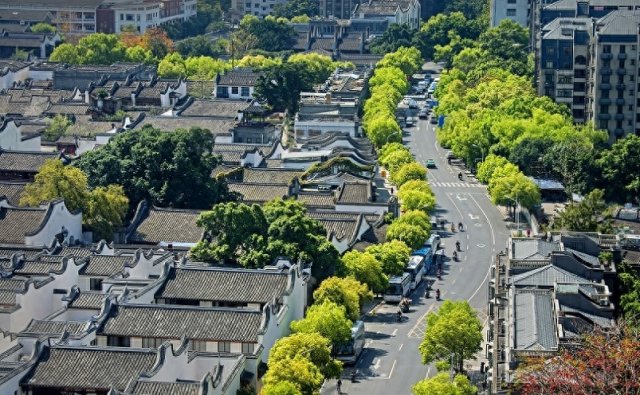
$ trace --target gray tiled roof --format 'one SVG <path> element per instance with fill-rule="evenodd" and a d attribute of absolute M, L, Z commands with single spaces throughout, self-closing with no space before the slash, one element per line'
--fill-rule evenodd
<path fill-rule="evenodd" d="M 248 183 L 264 183 L 264 182 L 289 185 L 295 177 L 300 177 L 304 172 L 299 170 L 283 169 L 252 168 L 251 168 L 245 168 L 243 171 L 243 182 Z"/>
<path fill-rule="evenodd" d="M 133 395 L 200 395 L 201 385 L 199 382 L 162 382 L 142 381 L 138 381 L 135 385 L 134 389 L 130 392 Z"/>
<path fill-rule="evenodd" d="M 640 10 L 629 11 L 625 10 L 621 10 L 617 11 L 614 11 L 601 18 L 596 22 L 599 27 L 597 34 L 598 36 L 609 35 L 631 35 L 636 36 L 638 33 L 638 26 L 640 23 Z"/>
<path fill-rule="evenodd" d="M 3 171 L 31 172 L 36 173 L 45 162 L 50 159 L 54 159 L 59 157 L 59 153 L 53 152 L 37 152 L 15 151 L 8 151 L 0 150 L 0 170 Z"/>
<path fill-rule="evenodd" d="M 91 248 L 83 247 L 74 247 L 62 246 L 57 249 L 52 255 L 63 256 L 71 256 L 77 261 L 90 256 L 94 253 Z"/>
<path fill-rule="evenodd" d="M 557 348 L 558 344 L 551 292 L 544 292 L 531 290 L 529 291 L 517 292 L 514 297 L 515 341 L 515 348 L 521 350 L 553 350 Z"/>
<path fill-rule="evenodd" d="M 218 76 L 217 85 L 234 86 L 254 86 L 257 82 L 259 78 L 263 73 L 255 71 L 251 69 L 245 68 L 237 68 L 226 72 Z"/>
<path fill-rule="evenodd" d="M 0 196 L 5 196 L 12 205 L 18 205 L 21 197 L 24 192 L 24 189 L 27 183 L 13 182 L 8 182 L 4 181 L 0 183 Z"/>
<path fill-rule="evenodd" d="M 351 239 L 355 236 L 358 229 L 359 221 L 359 214 L 339 215 L 330 215 L 335 213 L 315 212 L 309 212 L 308 215 L 312 218 L 317 219 L 327 232 L 328 235 L 333 234 L 337 240 L 343 240 L 346 238 L 350 241 L 354 241 Z"/>
<path fill-rule="evenodd" d="M 124 348 L 112 348 L 108 349 L 87 347 L 77 348 L 59 348 L 46 348 L 38 363 L 25 381 L 27 386 L 32 388 L 43 387 L 66 389 L 72 388 L 83 389 L 96 389 L 107 390 L 112 386 L 119 390 L 124 390 L 131 379 L 138 377 L 140 373 L 149 371 L 153 367 L 157 357 L 157 350 L 143 350 Z"/>
<path fill-rule="evenodd" d="M 36 232 L 41 226 L 45 220 L 47 210 L 38 208 L 0 208 L 0 242 L 11 244 L 23 244 L 25 241 L 25 236 Z"/>
<path fill-rule="evenodd" d="M 197 227 L 196 223 L 201 211 L 193 210 L 185 210 L 151 207 L 147 216 L 139 225 L 129 239 L 130 242 L 147 243 L 157 244 L 161 242 L 172 242 L 195 243 L 201 240 L 204 232 L 203 228 Z"/>
<path fill-rule="evenodd" d="M 338 203 L 349 204 L 363 204 L 367 203 L 371 201 L 371 187 L 369 183 L 345 183 L 341 188 L 337 200 Z"/>
<path fill-rule="evenodd" d="M 237 100 L 219 100 L 194 100 L 190 105 L 180 112 L 180 116 L 196 116 L 200 117 L 205 116 L 209 116 L 217 118 L 228 118 L 233 120 L 237 117 L 238 113 L 246 109 L 250 105 L 246 102 Z"/>
<path fill-rule="evenodd" d="M 235 342 L 257 342 L 262 320 L 262 311 L 257 311 L 234 309 L 218 309 L 184 306 L 154 304 L 156 305 L 118 305 L 113 307 L 106 321 L 98 331 L 98 334 L 107 335 L 130 336 L 176 339 L 186 338 L 192 340 L 230 341 Z"/>
<path fill-rule="evenodd" d="M 288 283 L 288 275 L 284 273 L 255 270 L 209 269 L 190 269 L 173 269 L 164 285 L 157 294 L 156 298 L 169 298 L 204 301 L 254 303 L 268 303 L 275 297 L 283 296 Z"/>
<path fill-rule="evenodd" d="M 27 275 L 48 275 L 52 271 L 59 272 L 63 266 L 61 257 L 57 262 L 55 261 L 49 261 L 37 259 L 35 260 L 26 260 L 22 262 L 18 268 L 14 270 L 14 274 Z"/>
<path fill-rule="evenodd" d="M 82 291 L 75 298 L 69 305 L 69 308 L 82 309 L 101 309 L 104 303 L 104 299 L 108 296 L 100 292 Z"/>
<path fill-rule="evenodd" d="M 532 260 L 548 259 L 550 255 L 553 251 L 560 251 L 560 243 L 556 241 L 549 242 L 549 241 L 538 239 L 528 239 L 524 240 L 512 241 L 513 257 L 514 259 L 523 260 L 527 259 Z"/>
<path fill-rule="evenodd" d="M 264 203 L 277 198 L 286 198 L 289 194 L 289 189 L 287 185 L 277 184 L 257 183 L 253 184 L 243 183 L 228 183 L 229 191 L 237 193 L 240 195 L 239 200 L 248 203 Z"/>
<path fill-rule="evenodd" d="M 546 10 L 576 10 L 577 8 L 577 0 L 560 0 L 548 5 L 542 7 Z"/>
<path fill-rule="evenodd" d="M 565 246 L 565 251 L 566 251 L 572 254 L 579 260 L 583 262 L 592 267 L 598 267 L 600 266 L 600 262 L 598 258 L 598 257 L 593 256 L 573 249 L 567 248 Z"/>
<path fill-rule="evenodd" d="M 43 252 L 43 248 L 36 248 L 24 246 L 16 247 L 6 246 L 2 246 L 0 249 L 0 257 L 10 257 L 15 254 L 22 254 L 27 258 L 31 258 Z"/>
<path fill-rule="evenodd" d="M 133 257 L 129 256 L 118 256 L 94 255 L 89 257 L 89 263 L 81 269 L 81 274 L 97 276 L 109 276 L 123 271 L 125 265 L 130 265 L 133 261 Z"/>
<path fill-rule="evenodd" d="M 553 287 L 554 283 L 563 282 L 577 283 L 586 281 L 585 279 L 579 276 L 551 264 L 534 269 L 511 277 L 509 281 L 516 286 L 521 287 L 527 287 L 531 286 L 540 287 Z"/>
<path fill-rule="evenodd" d="M 300 192 L 297 196 L 297 200 L 303 202 L 307 207 L 314 208 L 335 208 L 335 198 L 333 193 L 327 192 Z"/>
<path fill-rule="evenodd" d="M 19 291 L 24 289 L 27 282 L 27 278 L 18 278 L 15 277 L 11 278 L 0 278 L 0 290 Z"/>
<path fill-rule="evenodd" d="M 46 111 L 46 113 L 51 114 L 62 114 L 85 115 L 89 112 L 90 106 L 84 103 L 55 103 L 50 106 Z"/>
<path fill-rule="evenodd" d="M 155 128 L 165 131 L 171 132 L 179 128 L 188 129 L 194 127 L 198 127 L 209 130 L 213 134 L 227 133 L 236 125 L 236 121 L 227 119 L 218 119 L 207 117 L 169 117 L 159 116 L 151 117 L 147 116 L 144 120 L 137 125 L 138 129 L 146 125 L 150 125 Z"/>
<path fill-rule="evenodd" d="M 15 292 L 7 290 L 1 290 L 0 288 L 0 306 L 14 306 L 16 303 L 16 296 Z"/>
<path fill-rule="evenodd" d="M 61 335 L 65 330 L 72 335 L 78 335 L 82 333 L 87 324 L 86 322 L 74 321 L 60 321 L 38 320 L 31 320 L 26 329 L 21 333 L 39 335 Z"/>

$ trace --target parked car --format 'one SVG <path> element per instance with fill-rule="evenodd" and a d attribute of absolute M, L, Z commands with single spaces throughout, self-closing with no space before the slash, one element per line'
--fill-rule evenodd
<path fill-rule="evenodd" d="M 419 111 L 418 115 L 419 119 L 428 119 L 429 114 L 427 110 L 423 109 Z"/>
<path fill-rule="evenodd" d="M 433 124 L 434 125 L 438 123 L 438 117 L 434 115 L 433 115 L 430 120 L 430 124 Z"/>

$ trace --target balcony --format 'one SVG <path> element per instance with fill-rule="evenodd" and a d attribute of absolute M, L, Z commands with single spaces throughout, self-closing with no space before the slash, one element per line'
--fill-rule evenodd
<path fill-rule="evenodd" d="M 627 58 L 627 54 L 625 53 L 619 53 L 617 56 L 618 59 L 621 60 L 625 60 Z"/>
<path fill-rule="evenodd" d="M 623 68 L 620 68 L 616 70 L 616 73 L 619 75 L 625 75 L 627 71 Z"/>
<path fill-rule="evenodd" d="M 609 114 L 599 114 L 598 117 L 598 119 L 603 120 L 609 120 L 611 119 L 611 115 Z"/>
<path fill-rule="evenodd" d="M 598 102 L 599 102 L 599 104 L 603 105 L 607 105 L 611 104 L 611 100 L 608 98 L 600 98 Z"/>
<path fill-rule="evenodd" d="M 620 128 L 616 128 L 614 131 L 614 132 L 617 138 L 618 137 L 622 137 L 624 134 L 624 130 Z"/>
<path fill-rule="evenodd" d="M 614 119 L 618 121 L 621 121 L 625 119 L 624 114 L 615 114 L 615 115 Z"/>
<path fill-rule="evenodd" d="M 601 83 L 599 86 L 600 89 L 605 90 L 610 90 L 611 88 L 611 84 L 607 83 Z"/>
<path fill-rule="evenodd" d="M 603 68 L 600 70 L 600 74 L 603 75 L 610 75 L 612 74 L 612 70 L 609 68 Z"/>
<path fill-rule="evenodd" d="M 609 60 L 612 59 L 613 56 L 612 53 L 602 53 L 601 55 L 601 59 L 605 60 Z"/>
<path fill-rule="evenodd" d="M 616 89 L 619 90 L 624 90 L 626 89 L 626 85 L 624 84 L 616 84 Z"/>
<path fill-rule="evenodd" d="M 616 105 L 624 105 L 625 103 L 625 99 L 623 98 L 619 98 L 617 99 L 616 100 Z"/>

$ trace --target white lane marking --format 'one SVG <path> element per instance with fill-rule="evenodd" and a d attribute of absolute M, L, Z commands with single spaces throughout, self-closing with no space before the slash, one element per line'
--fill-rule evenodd
<path fill-rule="evenodd" d="M 456 198 L 461 201 L 465 201 L 468 199 L 465 197 L 461 197 L 460 194 L 456 194 Z"/>
<path fill-rule="evenodd" d="M 376 358 L 373 367 L 374 370 L 378 370 L 380 366 L 381 359 L 380 358 Z"/>
<path fill-rule="evenodd" d="M 478 220 L 479 218 L 479 216 L 477 215 L 473 215 L 470 213 L 467 215 L 469 216 L 471 220 Z"/>
<path fill-rule="evenodd" d="M 469 195 L 470 197 L 478 207 L 484 216 L 488 223 L 491 230 L 492 240 L 493 245 L 495 246 L 496 241 L 495 240 L 495 232 L 493 228 L 492 224 L 488 217 L 488 216 L 476 200 L 470 193 Z"/>
<path fill-rule="evenodd" d="M 391 379 L 392 375 L 396 365 L 397 361 L 398 360 L 394 360 L 393 365 L 392 363 L 392 367 L 389 374 L 388 379 Z"/>
<path fill-rule="evenodd" d="M 425 376 L 425 379 L 429 378 L 430 373 L 431 369 L 431 366 L 428 366 Z"/>
<path fill-rule="evenodd" d="M 454 285 L 456 283 L 457 279 L 455 279 L 452 281 L 452 285 Z"/>
<path fill-rule="evenodd" d="M 476 245 L 480 248 L 482 248 L 486 247 L 486 245 L 481 243 Z"/>
<path fill-rule="evenodd" d="M 403 347 L 403 343 L 401 344 L 400 345 L 398 349 L 399 352 Z"/>
<path fill-rule="evenodd" d="M 395 329 L 394 330 L 391 335 L 392 336 L 396 336 L 398 328 L 397 330 L 397 328 Z"/>

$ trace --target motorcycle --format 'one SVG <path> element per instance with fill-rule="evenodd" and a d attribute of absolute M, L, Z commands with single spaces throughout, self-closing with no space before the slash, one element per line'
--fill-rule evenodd
<path fill-rule="evenodd" d="M 451 227 L 451 231 L 452 233 L 455 232 L 455 226 L 452 222 Z"/>
<path fill-rule="evenodd" d="M 461 251 L 460 244 L 460 242 L 458 241 L 456 241 L 456 247 L 457 251 Z"/>
<path fill-rule="evenodd" d="M 442 280 L 441 279 L 442 274 L 440 269 L 438 269 L 436 273 L 436 276 L 438 280 Z"/>
<path fill-rule="evenodd" d="M 407 298 L 403 298 L 401 302 L 399 304 L 399 308 L 401 312 L 405 313 L 409 312 L 409 309 L 411 301 Z"/>
<path fill-rule="evenodd" d="M 462 182 L 463 176 L 461 172 L 460 171 L 458 175 L 459 180 L 461 180 Z"/>
<path fill-rule="evenodd" d="M 456 261 L 457 263 L 458 259 L 458 255 L 456 251 L 453 252 L 453 257 L 454 261 Z"/>
<path fill-rule="evenodd" d="M 459 222 L 458 227 L 459 231 L 463 231 L 463 226 L 462 222 Z"/>
<path fill-rule="evenodd" d="M 438 300 L 440 300 L 440 291 L 438 288 L 436 291 L 436 300 L 440 301 Z"/>

